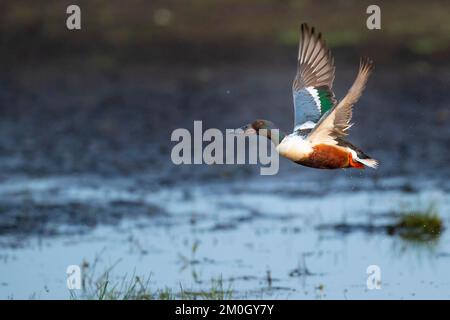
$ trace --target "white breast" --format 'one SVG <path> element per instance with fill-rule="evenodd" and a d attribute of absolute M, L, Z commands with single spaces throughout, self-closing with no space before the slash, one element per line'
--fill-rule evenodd
<path fill-rule="evenodd" d="M 279 154 L 293 161 L 298 161 L 308 156 L 313 150 L 310 142 L 306 140 L 302 137 L 294 133 L 285 137 L 277 147 Z"/>

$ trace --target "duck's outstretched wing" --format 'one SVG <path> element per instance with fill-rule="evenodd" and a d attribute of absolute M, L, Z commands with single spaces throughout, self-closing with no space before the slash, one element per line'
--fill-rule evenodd
<path fill-rule="evenodd" d="M 362 59 L 360 65 L 358 74 L 352 86 L 345 97 L 334 107 L 325 114 L 310 133 L 307 138 L 312 144 L 318 144 L 322 143 L 329 144 L 337 144 L 336 138 L 340 138 L 347 135 L 347 130 L 351 127 L 352 109 L 353 105 L 358 101 L 366 85 L 369 76 L 373 68 L 373 62 L 369 59 Z"/>
<path fill-rule="evenodd" d="M 310 28 L 305 24 L 301 24 L 301 40 L 299 46 L 298 64 L 297 73 L 293 83 L 293 94 L 295 117 L 294 131 L 300 128 L 312 128 L 315 123 L 328 111 L 333 108 L 336 103 L 332 87 L 335 69 L 333 59 L 320 33 L 316 33 L 314 28 Z"/>

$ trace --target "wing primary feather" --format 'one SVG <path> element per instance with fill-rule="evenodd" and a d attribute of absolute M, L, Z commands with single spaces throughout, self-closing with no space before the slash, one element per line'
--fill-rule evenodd
<path fill-rule="evenodd" d="M 310 27 L 304 23 L 301 26 L 301 39 L 299 45 L 299 49 L 297 67 L 297 73 L 294 79 L 292 88 L 294 100 L 295 118 L 294 128 L 308 121 L 317 123 L 323 113 L 323 108 L 322 103 L 326 102 L 327 107 L 330 103 L 333 107 L 336 102 L 332 89 L 334 78 L 335 67 L 333 58 L 323 39 L 322 34 L 313 27 Z M 313 88 L 317 90 L 320 86 L 321 93 L 320 97 L 314 97 L 314 91 L 307 91 L 306 88 Z M 327 95 L 322 94 L 327 91 Z M 325 102 L 323 99 L 330 100 Z"/>
<path fill-rule="evenodd" d="M 338 138 L 346 136 L 348 131 L 353 124 L 351 122 L 353 105 L 356 103 L 361 96 L 370 75 L 373 69 L 373 63 L 371 59 L 367 58 L 362 58 L 360 62 L 359 70 L 356 78 L 353 84 L 344 98 L 336 105 L 325 114 L 324 114 L 310 134 L 308 135 L 308 139 L 313 143 L 320 143 L 337 144 L 336 138 Z"/>

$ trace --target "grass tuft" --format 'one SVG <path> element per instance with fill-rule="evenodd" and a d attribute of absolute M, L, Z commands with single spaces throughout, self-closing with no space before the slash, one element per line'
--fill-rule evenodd
<path fill-rule="evenodd" d="M 174 292 L 171 288 L 153 289 L 150 284 L 150 277 L 145 278 L 137 276 L 133 274 L 131 277 L 125 276 L 119 281 L 115 281 L 110 278 L 110 273 L 113 268 L 110 268 L 97 278 L 94 278 L 94 271 L 90 271 L 88 263 L 83 263 L 84 267 L 82 282 L 83 283 L 81 293 L 78 295 L 76 290 L 70 290 L 70 295 L 72 299 L 77 300 L 79 299 L 84 300 L 174 300 L 179 299 L 202 300 L 220 300 L 231 299 L 233 292 L 230 285 L 227 289 L 224 285 L 222 277 L 211 279 L 211 287 L 207 290 L 186 290 L 180 285 L 180 292 Z"/>
<path fill-rule="evenodd" d="M 403 213 L 396 224 L 389 229 L 389 233 L 398 235 L 405 240 L 416 242 L 425 242 L 438 239 L 444 228 L 443 223 L 434 205 L 430 205 L 424 210 L 415 210 Z"/>

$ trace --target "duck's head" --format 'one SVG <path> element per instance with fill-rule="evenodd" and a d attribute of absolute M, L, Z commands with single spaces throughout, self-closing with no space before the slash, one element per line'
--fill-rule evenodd
<path fill-rule="evenodd" d="M 253 122 L 246 125 L 236 130 L 236 133 L 247 135 L 260 135 L 272 140 L 277 144 L 284 136 L 278 129 L 271 121 L 267 120 L 258 119 Z"/>
<path fill-rule="evenodd" d="M 247 124 L 240 128 L 238 129 L 242 130 L 243 134 L 248 135 L 257 135 L 262 134 L 266 135 L 264 131 L 268 131 L 272 129 L 276 129 L 276 128 L 272 122 L 267 120 L 255 120 L 254 122 Z M 259 130 L 264 129 L 266 130 L 261 131 Z"/>

